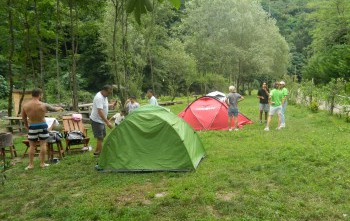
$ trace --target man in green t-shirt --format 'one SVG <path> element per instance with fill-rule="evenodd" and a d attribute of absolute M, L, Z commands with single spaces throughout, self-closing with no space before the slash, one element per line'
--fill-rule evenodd
<path fill-rule="evenodd" d="M 281 124 L 281 120 L 282 100 L 282 94 L 280 90 L 279 89 L 279 83 L 277 82 L 273 85 L 274 89 L 270 91 L 269 98 L 269 102 L 270 106 L 269 115 L 268 119 L 267 124 L 264 130 L 267 131 L 269 131 L 269 126 L 273 115 L 276 114 L 278 115 L 278 125 L 277 130 L 281 129 L 280 124 Z"/>
<path fill-rule="evenodd" d="M 280 87 L 282 94 L 282 102 L 281 119 L 281 128 L 284 128 L 285 126 L 285 113 L 287 105 L 287 99 L 288 93 L 289 93 L 287 88 L 285 88 L 285 82 L 283 81 L 280 82 Z"/>

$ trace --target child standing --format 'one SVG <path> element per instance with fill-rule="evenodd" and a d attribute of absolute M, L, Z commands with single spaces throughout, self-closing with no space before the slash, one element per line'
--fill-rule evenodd
<path fill-rule="evenodd" d="M 238 112 L 239 114 L 238 106 L 238 102 L 243 100 L 245 98 L 236 92 L 236 88 L 234 86 L 230 86 L 229 88 L 229 92 L 231 92 L 227 95 L 226 102 L 229 106 L 228 109 L 228 123 L 229 131 L 233 130 L 232 129 L 232 117 L 235 124 L 235 129 L 237 132 L 238 128 Z"/>
<path fill-rule="evenodd" d="M 123 109 L 120 113 L 116 113 L 110 120 L 111 122 L 111 120 L 115 120 L 115 126 L 118 126 L 121 122 L 122 121 L 125 119 L 126 112 L 127 111 Z"/>

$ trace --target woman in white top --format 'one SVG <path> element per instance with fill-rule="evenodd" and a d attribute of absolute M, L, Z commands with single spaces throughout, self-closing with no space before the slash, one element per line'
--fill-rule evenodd
<path fill-rule="evenodd" d="M 128 100 L 126 102 L 125 107 L 127 111 L 128 115 L 129 114 L 140 106 L 138 102 L 136 101 L 136 97 L 134 96 L 130 96 Z"/>

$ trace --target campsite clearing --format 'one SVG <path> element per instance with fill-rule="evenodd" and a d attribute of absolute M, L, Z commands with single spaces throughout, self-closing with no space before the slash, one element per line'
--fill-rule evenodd
<path fill-rule="evenodd" d="M 18 163 L 6 172 L 7 178 L 5 186 L 0 186 L 0 220 L 213 220 L 348 220 L 350 215 L 350 177 L 349 124 L 324 112 L 313 114 L 303 107 L 289 105 L 286 116 L 287 128 L 280 131 L 263 132 L 264 126 L 257 123 L 246 125 L 241 131 L 213 131 L 199 132 L 207 154 L 195 172 L 115 173 L 100 173 L 93 169 L 98 159 L 93 157 L 92 153 L 69 155 L 59 163 L 42 170 L 37 167 L 31 171 L 24 171 L 28 158 Z M 248 97 L 240 104 L 240 108 L 247 117 L 256 122 L 258 115 L 258 102 L 255 96 Z M 175 105 L 170 107 L 176 114 L 184 109 L 185 105 Z M 20 139 L 15 139 L 17 151 L 24 151 Z M 270 128 L 277 127 L 275 117 Z"/>

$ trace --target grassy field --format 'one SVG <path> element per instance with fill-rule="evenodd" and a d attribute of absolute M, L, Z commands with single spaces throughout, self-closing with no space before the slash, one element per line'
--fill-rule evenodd
<path fill-rule="evenodd" d="M 324 112 L 313 114 L 303 107 L 289 105 L 286 117 L 287 127 L 280 131 L 273 130 L 277 125 L 277 118 L 273 119 L 270 132 L 263 131 L 264 126 L 257 123 L 248 125 L 238 132 L 220 131 L 199 132 L 208 155 L 200 164 L 196 171 L 184 173 L 165 172 L 155 173 L 101 173 L 94 170 L 97 159 L 93 157 L 91 152 L 67 156 L 58 164 L 52 165 L 46 169 L 40 169 L 37 158 L 34 171 L 24 171 L 29 159 L 24 159 L 6 172 L 8 178 L 4 186 L 0 186 L 0 220 L 164 220 L 350 220 L 350 147 L 349 124 Z M 240 110 L 248 117 L 257 122 L 257 99 L 253 96 L 240 103 Z M 185 104 L 171 107 L 172 111 L 177 113 L 184 108 Z M 16 146 L 22 154 L 24 147 L 17 138 Z M 93 139 L 91 145 L 95 144 Z"/>

